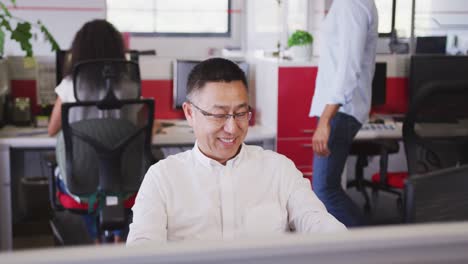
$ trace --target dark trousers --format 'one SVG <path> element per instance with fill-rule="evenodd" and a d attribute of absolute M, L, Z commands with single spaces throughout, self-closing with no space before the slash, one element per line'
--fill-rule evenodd
<path fill-rule="evenodd" d="M 313 190 L 319 198 L 325 205 L 328 211 L 341 222 L 348 227 L 359 226 L 365 224 L 365 219 L 362 212 L 352 200 L 348 196 L 343 189 L 341 185 L 341 177 L 350 149 L 353 139 L 362 125 L 354 117 L 338 112 L 331 121 L 331 130 L 328 145 L 331 154 L 326 157 L 314 155 L 313 166 Z"/>

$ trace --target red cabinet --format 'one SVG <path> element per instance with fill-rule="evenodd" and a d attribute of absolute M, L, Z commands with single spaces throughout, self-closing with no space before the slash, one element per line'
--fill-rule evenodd
<path fill-rule="evenodd" d="M 277 141 L 277 152 L 285 155 L 292 160 L 295 164 L 304 174 L 307 178 L 311 179 L 312 173 L 312 161 L 313 153 L 311 145 L 311 139 L 316 126 L 316 118 L 312 118 L 308 116 L 312 97 L 314 93 L 315 85 L 315 81 L 317 74 L 317 67 L 279 67 L 278 74 L 278 104 Z"/>
<path fill-rule="evenodd" d="M 278 138 L 277 143 L 277 151 L 282 154 L 294 161 L 296 167 L 311 166 L 312 162 L 312 158 L 313 152 L 311 142 L 311 138 L 307 137 L 308 138 L 300 138 L 294 139 L 290 138 L 288 139 L 284 139 Z"/>

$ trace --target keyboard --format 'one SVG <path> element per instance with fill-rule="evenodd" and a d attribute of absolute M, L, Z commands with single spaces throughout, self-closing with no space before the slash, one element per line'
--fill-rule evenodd
<path fill-rule="evenodd" d="M 365 123 L 361 128 L 355 138 L 355 140 L 363 140 L 384 139 L 398 139 L 402 138 L 402 123 Z"/>
<path fill-rule="evenodd" d="M 374 123 L 367 123 L 363 125 L 360 130 L 367 131 L 391 131 L 396 129 L 396 127 L 394 123 L 390 124 Z"/>

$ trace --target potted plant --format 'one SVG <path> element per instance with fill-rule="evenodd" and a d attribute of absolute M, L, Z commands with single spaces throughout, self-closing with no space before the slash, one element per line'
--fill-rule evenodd
<path fill-rule="evenodd" d="M 33 52 L 31 41 L 33 34 L 32 36 L 31 30 L 32 26 L 38 27 L 44 36 L 46 40 L 50 43 L 53 51 L 59 50 L 59 46 L 46 27 L 39 20 L 35 23 L 30 22 L 14 16 L 12 16 L 4 2 L 6 1 L 0 1 L 0 58 L 3 57 L 5 38 L 5 33 L 8 32 L 10 33 L 10 38 L 15 41 L 19 43 L 22 50 L 26 52 L 26 58 L 32 58 Z M 16 0 L 8 0 L 14 7 L 16 4 Z M 14 26 L 12 22 L 17 22 Z"/>
<path fill-rule="evenodd" d="M 4 1 L 0 0 L 0 128 L 6 119 L 5 109 L 3 106 L 5 105 L 10 88 L 7 63 L 4 58 L 4 49 L 6 34 L 8 31 L 10 39 L 18 42 L 21 48 L 26 54 L 24 61 L 26 67 L 35 67 L 35 61 L 33 57 L 33 49 L 31 41 L 33 36 L 31 31 L 32 27 L 38 28 L 44 36 L 45 40 L 49 42 L 53 51 L 59 50 L 59 47 L 57 43 L 46 27 L 39 21 L 32 23 L 23 19 L 13 16 L 8 9 Z M 14 6 L 16 5 L 16 0 L 9 0 L 8 2 Z"/>
<path fill-rule="evenodd" d="M 288 42 L 288 46 L 291 53 L 291 57 L 295 60 L 301 60 L 305 61 L 310 59 L 312 55 L 312 49 L 313 37 L 309 32 L 302 30 L 297 30 L 289 37 Z"/>

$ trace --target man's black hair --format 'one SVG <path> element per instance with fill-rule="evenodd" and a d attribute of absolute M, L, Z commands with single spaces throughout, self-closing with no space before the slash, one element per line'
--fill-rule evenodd
<path fill-rule="evenodd" d="M 194 67 L 190 73 L 188 78 L 187 87 L 187 97 L 189 98 L 193 93 L 202 89 L 207 82 L 224 82 L 241 81 L 247 89 L 247 82 L 245 74 L 236 63 L 226 59 L 220 58 L 212 58 L 201 62 Z"/>

